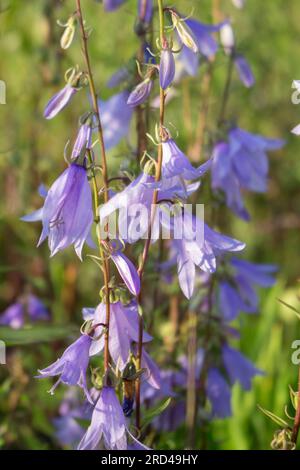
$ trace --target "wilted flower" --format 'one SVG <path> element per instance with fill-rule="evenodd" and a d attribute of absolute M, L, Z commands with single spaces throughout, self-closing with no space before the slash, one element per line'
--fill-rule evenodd
<path fill-rule="evenodd" d="M 174 29 L 177 31 L 179 38 L 183 45 L 190 49 L 195 53 L 199 52 L 198 51 L 198 44 L 193 32 L 189 26 L 188 21 L 185 20 L 180 17 L 174 10 L 170 10 L 171 16 L 172 21 Z"/>
<path fill-rule="evenodd" d="M 60 41 L 60 46 L 61 44 L 62 49 L 68 49 L 72 43 L 75 33 L 77 20 L 75 15 L 73 15 L 68 19 L 67 23 L 63 23 L 58 20 L 57 22 L 59 26 L 64 27 L 65 29 Z"/>
<path fill-rule="evenodd" d="M 162 49 L 160 60 L 159 73 L 160 87 L 164 90 L 168 88 L 171 84 L 174 78 L 175 74 L 175 63 L 174 56 L 171 50 L 167 47 Z"/>
<path fill-rule="evenodd" d="M 110 354 L 114 362 L 120 370 L 124 369 L 127 363 L 131 350 L 131 346 L 132 342 L 138 342 L 139 334 L 139 315 L 136 302 L 124 306 L 120 301 L 110 304 L 109 347 Z M 104 347 L 103 326 L 97 326 L 100 324 L 105 325 L 106 319 L 106 304 L 100 303 L 94 312 L 85 311 L 84 319 L 93 319 L 93 324 L 96 328 L 95 329 L 94 337 L 96 338 L 91 345 L 90 354 L 93 355 L 102 351 Z M 152 337 L 145 332 L 143 334 L 143 342 L 151 341 Z"/>
<path fill-rule="evenodd" d="M 86 173 L 86 169 L 82 166 L 72 163 L 59 177 L 53 184 L 47 193 L 42 211 L 36 211 L 29 215 L 22 217 L 23 221 L 31 222 L 41 220 L 43 224 L 42 232 L 38 243 L 38 247 L 48 236 L 48 242 L 51 253 L 51 256 L 73 244 L 78 257 L 81 259 L 82 246 L 89 236 L 93 220 L 93 213 L 91 192 Z"/>
<path fill-rule="evenodd" d="M 234 57 L 234 63 L 236 67 L 239 77 L 244 86 L 248 88 L 252 87 L 255 83 L 255 79 L 250 66 L 248 62 L 245 58 L 245 57 L 239 54 Z"/>
<path fill-rule="evenodd" d="M 52 395 L 57 385 L 61 382 L 70 386 L 78 385 L 82 387 L 89 402 L 93 403 L 89 392 L 87 388 L 86 373 L 89 362 L 89 352 L 93 338 L 83 333 L 79 338 L 66 349 L 61 358 L 43 370 L 39 370 L 41 375 L 36 378 L 42 378 L 60 375 L 60 377 L 53 387 L 51 388 L 50 392 Z"/>
<path fill-rule="evenodd" d="M 250 390 L 252 378 L 256 375 L 264 375 L 264 372 L 258 369 L 245 357 L 238 351 L 225 344 L 222 349 L 222 356 L 226 370 L 228 374 L 231 383 L 239 382 L 244 390 Z"/>
<path fill-rule="evenodd" d="M 150 94 L 153 86 L 153 81 L 149 78 L 147 78 L 144 80 L 136 86 L 130 94 L 127 101 L 127 105 L 131 107 L 134 107 L 138 106 L 142 104 L 146 101 Z"/>

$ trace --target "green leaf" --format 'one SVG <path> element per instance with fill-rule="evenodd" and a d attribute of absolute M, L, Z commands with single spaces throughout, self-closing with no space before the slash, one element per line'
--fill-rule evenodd
<path fill-rule="evenodd" d="M 263 408 L 259 405 L 257 405 L 259 410 L 262 412 L 269 418 L 274 422 L 280 426 L 285 428 L 289 428 L 289 424 L 281 418 L 277 416 L 273 413 Z"/>
<path fill-rule="evenodd" d="M 297 410 L 298 404 L 298 393 L 294 391 L 290 385 L 289 386 L 290 396 L 291 402 L 295 410 Z"/>
<path fill-rule="evenodd" d="M 168 398 L 163 400 L 158 403 L 158 405 L 148 410 L 143 413 L 143 428 L 144 428 L 150 424 L 153 419 L 164 411 L 168 407 L 171 402 L 171 397 Z"/>
<path fill-rule="evenodd" d="M 13 329 L 9 327 L 0 327 L 0 340 L 5 342 L 6 346 L 10 346 L 25 345 L 34 343 L 49 342 L 53 341 L 67 338 L 74 335 L 78 334 L 78 327 L 74 325 L 43 325 L 39 326 L 31 326 L 25 327 L 21 329 Z"/>

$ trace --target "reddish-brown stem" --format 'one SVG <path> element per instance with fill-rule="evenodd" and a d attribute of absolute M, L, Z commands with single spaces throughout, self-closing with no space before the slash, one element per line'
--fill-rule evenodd
<path fill-rule="evenodd" d="M 88 38 L 85 29 L 80 0 L 76 0 L 78 21 L 80 26 L 82 42 L 82 50 L 86 66 L 90 92 L 92 101 L 92 105 L 95 117 L 98 134 L 98 138 L 101 150 L 101 158 L 104 194 L 104 202 L 107 202 L 109 198 L 109 191 L 107 161 L 102 127 L 100 113 L 99 103 L 92 71 L 88 47 Z M 109 290 L 110 270 L 109 262 L 106 258 L 103 263 L 103 271 L 105 291 L 106 315 L 105 322 L 107 326 L 104 337 L 104 366 L 106 372 L 109 367 L 109 333 L 110 311 L 110 294 Z M 94 173 L 93 178 L 95 205 L 95 216 L 97 221 L 98 201 L 98 196 L 99 192 L 97 187 L 95 174 Z M 97 237 L 98 241 L 100 256 L 103 260 L 102 246 L 100 236 L 99 232 Z"/>

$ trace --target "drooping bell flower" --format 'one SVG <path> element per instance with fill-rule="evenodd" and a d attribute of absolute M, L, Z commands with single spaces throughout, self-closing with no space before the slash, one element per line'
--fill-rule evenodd
<path fill-rule="evenodd" d="M 14 329 L 18 329 L 22 327 L 24 323 L 24 307 L 22 303 L 20 302 L 16 302 L 8 307 L 1 315 L 0 318 L 0 325 L 5 325 L 9 326 Z"/>
<path fill-rule="evenodd" d="M 83 245 L 89 236 L 93 220 L 93 214 L 91 190 L 88 181 L 86 170 L 83 166 L 72 163 L 59 177 L 52 185 L 47 194 L 45 200 L 44 205 L 41 211 L 35 211 L 34 213 L 24 217 L 20 220 L 31 222 L 41 220 L 43 227 L 38 246 L 48 237 L 48 242 L 50 250 L 52 256 L 71 245 L 73 245 L 77 254 L 80 259 Z"/>
<path fill-rule="evenodd" d="M 139 20 L 143 22 L 144 23 L 149 24 L 151 21 L 153 14 L 153 0 L 138 0 L 138 14 Z"/>
<path fill-rule="evenodd" d="M 212 417 L 222 419 L 231 416 L 232 412 L 231 407 L 231 391 L 229 385 L 224 378 L 217 368 L 210 368 L 207 375 L 206 388 L 207 397 L 211 404 L 212 408 Z"/>
<path fill-rule="evenodd" d="M 26 305 L 27 311 L 30 321 L 48 320 L 49 318 L 49 312 L 48 310 L 42 301 L 37 297 L 35 295 L 29 294 Z"/>
<path fill-rule="evenodd" d="M 134 438 L 128 429 L 125 416 L 114 389 L 108 386 L 103 386 L 100 396 L 95 406 L 92 416 L 91 423 L 84 436 L 78 446 L 78 450 L 96 450 L 104 447 L 108 450 L 127 450 L 127 434 L 133 440 L 134 444 L 147 449 L 146 447 Z"/>
<path fill-rule="evenodd" d="M 259 301 L 255 288 L 257 286 L 266 287 L 270 287 L 275 283 L 274 274 L 277 270 L 276 265 L 267 265 L 251 263 L 247 261 L 233 257 L 230 261 L 229 265 L 230 269 L 230 275 L 222 279 L 219 284 L 219 308 L 225 320 L 230 321 L 234 320 L 240 312 L 251 313 L 256 313 L 258 309 Z"/>
<path fill-rule="evenodd" d="M 175 63 L 174 56 L 172 50 L 168 47 L 166 47 L 162 49 L 161 53 L 159 69 L 159 75 L 160 87 L 164 90 L 168 88 L 171 84 L 174 78 L 175 74 Z"/>
<path fill-rule="evenodd" d="M 118 210 L 119 211 L 118 222 L 121 238 L 129 243 L 133 243 L 147 234 L 149 222 L 149 217 L 154 190 L 151 185 L 154 181 L 153 177 L 143 172 L 122 191 L 113 196 L 110 200 L 101 207 L 99 212 L 101 222 L 105 225 L 107 216 L 108 218 Z M 136 225 L 137 212 L 142 211 L 139 215 L 139 228 Z"/>
<path fill-rule="evenodd" d="M 113 11 L 120 7 L 126 0 L 103 0 L 104 9 L 107 11 Z"/>
<path fill-rule="evenodd" d="M 105 145 L 106 149 L 108 150 L 116 146 L 120 141 L 120 140 L 128 135 L 133 112 L 133 110 L 127 103 L 129 92 L 126 90 L 114 95 L 105 101 L 99 101 L 101 113 L 101 120 Z"/>
<path fill-rule="evenodd" d="M 228 23 L 227 21 L 222 22 L 215 25 L 210 25 L 202 23 L 194 19 L 187 19 L 186 22 L 195 39 L 197 45 L 197 49 L 201 54 L 207 58 L 215 55 L 218 49 L 218 44 L 213 35 L 213 33 L 219 32 L 224 25 Z"/>
<path fill-rule="evenodd" d="M 245 210 L 241 190 L 245 189 L 256 192 L 265 192 L 267 188 L 268 168 L 268 162 L 267 151 L 279 149 L 284 145 L 284 141 L 280 139 L 272 139 L 250 133 L 238 128 L 234 128 L 229 133 L 228 138 L 228 142 L 221 142 L 217 143 L 213 151 L 212 162 L 212 186 L 214 190 L 221 190 L 224 192 L 227 206 L 240 217 L 249 221 L 249 213 Z"/>
<path fill-rule="evenodd" d="M 153 81 L 152 79 L 148 77 L 136 86 L 130 94 L 127 101 L 127 105 L 133 108 L 142 104 L 146 101 L 150 94 L 153 86 Z"/>
<path fill-rule="evenodd" d="M 49 318 L 49 312 L 43 302 L 34 295 L 30 294 L 29 295 L 16 302 L 7 308 L 0 316 L 0 325 L 6 325 L 12 328 L 17 329 L 22 328 L 25 322 L 27 316 L 28 320 L 34 322 L 48 320 Z"/>
<path fill-rule="evenodd" d="M 171 177 L 179 176 L 185 180 L 191 180 L 199 178 L 204 175 L 205 172 L 208 171 L 211 165 L 211 160 L 209 160 L 197 168 L 194 168 L 186 156 L 178 147 L 175 142 L 172 138 L 169 138 L 162 143 L 163 153 L 162 172 L 163 178 L 173 178 Z"/>
<path fill-rule="evenodd" d="M 238 351 L 225 344 L 222 349 L 222 355 L 223 361 L 231 383 L 239 382 L 244 390 L 250 390 L 253 377 L 257 375 L 264 375 L 264 372 L 256 368 L 252 363 L 252 362 L 245 357 Z"/>
<path fill-rule="evenodd" d="M 122 371 L 126 366 L 131 350 L 131 346 L 132 342 L 138 342 L 139 334 L 139 315 L 136 302 L 133 302 L 126 306 L 119 301 L 110 304 L 109 349 L 110 354 L 116 366 Z M 91 346 L 90 353 L 92 355 L 99 353 L 104 349 L 104 338 L 103 333 L 106 320 L 106 306 L 104 303 L 100 303 L 93 313 L 89 312 L 86 312 L 85 319 L 92 319 L 95 327 L 94 340 Z M 148 342 L 153 338 L 145 332 L 143 334 L 143 342 Z"/>
<path fill-rule="evenodd" d="M 255 83 L 255 79 L 253 73 L 249 64 L 245 57 L 240 54 L 239 54 L 234 57 L 234 63 L 238 73 L 240 79 L 244 86 L 248 88 L 252 87 Z"/>
<path fill-rule="evenodd" d="M 140 291 L 140 279 L 136 269 L 132 262 L 129 259 L 120 249 L 116 249 L 110 253 L 110 257 L 116 266 L 119 273 L 122 278 L 128 289 L 133 295 L 137 296 Z"/>
<path fill-rule="evenodd" d="M 177 262 L 178 277 L 180 286 L 185 296 L 189 299 L 192 297 L 195 284 L 195 268 L 196 266 L 205 272 L 212 273 L 216 270 L 216 257 L 223 252 L 231 252 L 240 251 L 245 248 L 245 244 L 237 240 L 221 234 L 211 229 L 202 221 L 195 216 L 185 211 L 186 212 L 175 217 L 175 223 L 183 226 L 181 238 L 175 239 L 173 241 L 174 250 L 176 254 Z M 203 234 L 197 232 L 202 230 Z"/>
<path fill-rule="evenodd" d="M 51 377 L 60 375 L 59 379 L 51 389 L 49 393 L 53 394 L 55 389 L 60 382 L 70 386 L 74 386 L 77 385 L 83 388 L 86 397 L 90 403 L 93 403 L 87 387 L 86 373 L 89 363 L 89 352 L 93 340 L 92 337 L 86 334 L 83 334 L 65 350 L 61 358 L 43 370 L 39 370 L 40 375 L 36 377 L 39 378 Z"/>

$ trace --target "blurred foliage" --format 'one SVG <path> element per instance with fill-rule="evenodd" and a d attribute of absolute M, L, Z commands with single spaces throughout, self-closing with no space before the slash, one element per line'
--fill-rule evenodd
<path fill-rule="evenodd" d="M 7 84 L 7 105 L 0 105 L 0 127 L 2 131 L 0 146 L 0 172 L 2 195 L 0 202 L 0 309 L 4 309 L 28 286 L 46 302 L 52 312 L 52 325 L 33 328 L 19 332 L 0 330 L 0 337 L 19 347 L 8 348 L 7 366 L 0 366 L 0 446 L 7 448 L 47 449 L 58 447 L 53 436 L 52 420 L 56 413 L 65 388 L 61 385 L 53 397 L 46 393 L 51 383 L 34 379 L 37 370 L 51 363 L 61 352 L 75 330 L 70 324 L 80 325 L 82 306 L 94 306 L 98 299 L 99 271 L 88 259 L 82 264 L 70 249 L 49 261 L 47 245 L 36 250 L 40 224 L 25 224 L 19 221 L 20 216 L 42 205 L 36 190 L 41 182 L 49 185 L 64 168 L 63 151 L 67 139 L 73 139 L 76 132 L 78 117 L 84 110 L 84 92 L 78 95 L 71 106 L 51 122 L 42 119 L 43 107 L 51 95 L 62 86 L 64 71 L 81 60 L 80 47 L 77 40 L 66 53 L 59 49 L 59 36 L 62 32 L 56 23 L 57 19 L 65 20 L 75 8 L 75 2 L 56 0 L 1 0 L 0 5 L 1 65 L 0 78 Z M 298 299 L 300 204 L 300 166 L 298 160 L 300 140 L 290 134 L 290 129 L 300 122 L 300 109 L 291 103 L 291 85 L 299 71 L 299 0 L 247 0 L 245 10 L 236 10 L 229 0 L 221 0 L 221 6 L 225 14 L 232 16 L 239 47 L 252 64 L 257 82 L 253 89 L 247 90 L 234 78 L 228 116 L 238 120 L 240 126 L 250 131 L 286 139 L 286 148 L 270 155 L 270 185 L 268 195 L 247 195 L 247 204 L 254 219 L 248 224 L 239 221 L 228 211 L 224 211 L 222 223 L 228 232 L 247 243 L 246 257 L 251 261 L 277 263 L 279 267 L 278 282 L 273 289 L 262 292 L 260 315 L 240 316 L 241 338 L 239 346 L 266 374 L 256 380 L 252 392 L 244 392 L 236 385 L 233 390 L 233 418 L 213 423 L 209 430 L 209 448 L 234 449 L 268 449 L 275 428 L 257 408 L 257 403 L 282 417 L 289 395 L 289 384 L 295 387 L 298 368 L 291 363 L 291 343 L 299 334 L 299 321 L 294 314 L 278 302 L 279 298 L 297 307 Z M 133 32 L 136 13 L 136 1 L 130 0 L 117 12 L 104 14 L 102 6 L 91 0 L 85 0 L 86 21 L 93 29 L 90 43 L 93 68 L 102 99 L 113 94 L 106 86 L 108 77 L 134 55 L 139 44 Z M 197 78 L 186 80 L 167 109 L 166 122 L 171 122 L 178 129 L 180 145 L 185 149 L 190 145 L 186 111 L 180 102 L 187 88 L 193 101 L 192 124 L 196 119 L 201 81 Z M 146 320 L 157 338 L 153 349 L 158 359 L 168 350 L 168 322 L 163 318 L 168 308 L 163 298 L 158 309 L 149 318 L 146 305 Z M 214 74 L 212 100 L 209 117 L 212 123 L 216 119 L 225 78 L 224 56 L 220 53 Z M 206 22 L 211 22 L 211 1 L 175 0 L 174 4 L 188 16 L 194 7 L 194 16 Z M 181 428 L 175 432 L 160 436 L 159 447 L 175 449 L 184 447 L 185 431 Z M 131 155 L 124 142 L 109 154 L 109 165 L 112 172 Z"/>

